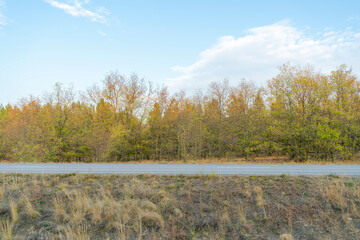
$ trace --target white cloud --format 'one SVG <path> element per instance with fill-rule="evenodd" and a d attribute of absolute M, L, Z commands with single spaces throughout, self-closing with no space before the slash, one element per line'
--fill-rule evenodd
<path fill-rule="evenodd" d="M 65 11 L 66 13 L 71 15 L 75 17 L 83 17 L 88 18 L 95 22 L 106 23 L 107 23 L 107 19 L 106 19 L 105 15 L 109 14 L 108 9 L 107 11 L 104 7 L 100 7 L 97 11 L 91 11 L 87 9 L 85 9 L 83 5 L 87 4 L 91 1 L 87 0 L 82 1 L 78 0 L 73 0 L 68 3 L 61 2 L 54 0 L 44 0 L 52 6 Z"/>
<path fill-rule="evenodd" d="M 101 30 L 98 30 L 97 33 L 102 36 L 107 36 L 107 34 Z"/>
<path fill-rule="evenodd" d="M 205 87 L 212 81 L 227 78 L 231 81 L 236 81 L 244 77 L 253 81 L 260 85 L 275 76 L 278 70 L 277 67 L 282 64 L 288 62 L 292 64 L 311 64 L 326 73 L 343 63 L 348 64 L 358 71 L 360 70 L 360 33 L 347 30 L 343 32 L 337 32 L 328 30 L 318 34 L 316 38 L 293 26 L 287 21 L 283 21 L 274 24 L 250 29 L 246 31 L 246 35 L 238 38 L 231 36 L 222 36 L 214 46 L 200 53 L 199 60 L 188 66 L 176 66 L 172 68 L 173 71 L 178 72 L 180 76 L 169 80 L 168 84 L 172 88 L 176 89 L 180 88 L 190 90 L 196 88 L 201 88 Z"/>
<path fill-rule="evenodd" d="M 6 25 L 6 23 L 5 16 L 0 13 L 0 30 L 1 28 L 1 27 Z"/>
<path fill-rule="evenodd" d="M 0 11 L 0 29 L 7 24 L 6 19 L 6 18 Z M 4 0 L 0 0 L 0 9 L 1 11 L 4 7 L 5 9 L 5 2 Z"/>

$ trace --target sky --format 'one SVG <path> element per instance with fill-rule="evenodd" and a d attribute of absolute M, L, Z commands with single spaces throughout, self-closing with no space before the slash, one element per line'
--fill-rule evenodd
<path fill-rule="evenodd" d="M 168 86 L 172 93 L 183 89 L 190 94 L 197 89 L 206 89 L 209 83 L 227 78 L 233 84 L 245 77 L 259 86 L 265 86 L 267 81 L 276 75 L 279 66 L 284 63 L 299 65 L 310 64 L 323 73 L 327 73 L 344 63 L 353 68 L 353 73 L 360 77 L 360 1 L 356 0 L 279 1 L 201 0 L 133 0 L 129 1 L 111 0 L 0 0 L 0 104 L 14 104 L 21 98 L 31 95 L 40 96 L 52 89 L 57 82 L 72 86 L 77 91 L 81 91 L 95 84 L 100 85 L 107 73 L 114 71 L 127 75 L 135 73 L 156 84 Z"/>

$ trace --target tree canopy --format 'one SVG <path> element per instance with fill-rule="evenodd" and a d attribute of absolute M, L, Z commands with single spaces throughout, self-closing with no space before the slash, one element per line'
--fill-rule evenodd
<path fill-rule="evenodd" d="M 276 76 L 269 80 L 266 87 L 258 87 L 243 78 L 234 87 L 226 80 L 211 83 L 208 89 L 188 97 L 183 91 L 171 95 L 166 87 L 154 88 L 153 84 L 135 74 L 128 77 L 116 72 L 107 74 L 100 87 L 94 86 L 77 95 L 72 88 L 66 88 L 60 83 L 56 84 L 53 91 L 42 98 L 30 96 L 13 105 L 0 106 L 0 159 L 15 161 L 124 161 L 146 159 L 169 159 L 228 158 L 281 155 L 300 161 L 311 159 L 333 160 L 338 159 L 352 159 L 360 151 L 360 83 L 349 67 L 342 65 L 327 75 L 316 71 L 312 66 L 294 66 L 284 63 Z"/>

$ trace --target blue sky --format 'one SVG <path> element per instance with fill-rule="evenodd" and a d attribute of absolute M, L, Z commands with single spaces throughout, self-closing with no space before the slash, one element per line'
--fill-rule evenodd
<path fill-rule="evenodd" d="M 95 83 L 100 84 L 107 72 L 115 70 L 128 75 L 134 72 L 157 84 L 167 84 L 172 92 L 183 89 L 189 92 L 196 88 L 205 88 L 212 81 L 228 78 L 233 83 L 244 77 L 261 85 L 276 74 L 278 65 L 287 62 L 294 64 L 312 64 L 318 69 L 326 73 L 343 62 L 352 66 L 355 74 L 360 75 L 360 1 L 352 0 L 337 1 L 333 0 L 301 1 L 268 1 L 156 0 L 130 1 L 108 0 L 0 0 L 0 104 L 16 103 L 18 99 L 30 95 L 40 96 L 44 91 L 50 91 L 56 82 L 73 85 L 75 90 L 83 90 Z"/>

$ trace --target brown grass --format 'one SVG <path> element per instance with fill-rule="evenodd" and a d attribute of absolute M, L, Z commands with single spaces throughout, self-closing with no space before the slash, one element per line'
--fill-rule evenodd
<path fill-rule="evenodd" d="M 292 235 L 290 234 L 284 234 L 280 235 L 280 236 L 279 240 L 293 240 L 294 239 Z"/>
<path fill-rule="evenodd" d="M 72 192 L 67 194 L 69 204 L 70 212 L 67 216 L 68 220 L 76 224 L 80 223 L 84 218 L 87 213 L 88 212 L 89 212 L 91 207 L 92 207 L 89 199 L 87 195 L 84 193 L 80 191 L 74 191 Z"/>
<path fill-rule="evenodd" d="M 66 215 L 65 209 L 66 207 L 65 203 L 63 198 L 58 195 L 57 195 L 53 198 L 54 214 L 55 218 L 60 221 L 64 219 Z"/>
<path fill-rule="evenodd" d="M 96 199 L 91 206 L 93 206 L 90 208 L 90 212 L 92 216 L 92 221 L 96 223 L 100 223 L 101 222 L 103 218 L 102 217 L 102 213 L 104 212 L 105 206 L 105 202 L 100 199 Z"/>
<path fill-rule="evenodd" d="M 18 217 L 18 207 L 16 202 L 12 199 L 10 199 L 9 203 L 11 216 L 12 218 L 13 223 L 16 223 L 17 222 L 19 218 Z"/>
<path fill-rule="evenodd" d="M 90 238 L 88 234 L 88 227 L 85 225 L 67 225 L 65 229 L 65 239 L 70 240 L 89 240 Z"/>
<path fill-rule="evenodd" d="M 16 175 L 0 175 L 0 186 L 3 190 L 3 196 L 0 200 L 0 231 L 3 239 L 27 239 L 33 239 L 45 235 L 50 239 L 203 239 L 356 239 L 360 232 L 360 220 L 359 216 L 360 202 L 360 178 L 340 178 L 335 176 L 313 177 L 301 177 L 261 176 L 241 177 L 237 176 L 227 177 L 206 175 L 186 176 L 156 176 L 152 175 L 124 176 L 111 175 L 107 176 L 87 175 Z"/>
<path fill-rule="evenodd" d="M 162 228 L 164 227 L 164 221 L 160 214 L 155 212 L 149 211 L 145 211 L 141 213 L 141 219 L 142 223 L 143 223 L 148 226 L 158 226 Z"/>
<path fill-rule="evenodd" d="M 12 230 L 13 226 L 11 222 L 8 220 L 1 220 L 0 223 L 0 233 L 1 239 L 6 240 L 11 240 L 13 239 Z"/>
<path fill-rule="evenodd" d="M 360 164 L 360 158 L 353 159 L 349 160 L 342 160 L 326 161 L 311 159 L 305 162 L 299 162 L 292 160 L 285 156 L 271 156 L 267 157 L 255 157 L 247 159 L 243 158 L 217 158 L 195 159 L 187 159 L 186 161 L 182 160 L 165 160 L 167 159 L 159 160 L 144 160 L 130 161 L 125 163 L 131 163 L 135 164 L 138 163 L 153 164 L 157 163 L 166 164 L 225 164 L 315 164 L 319 165 L 338 164 L 343 164 L 347 165 Z M 115 162 L 118 163 L 120 162 Z"/>
<path fill-rule="evenodd" d="M 239 224 L 244 225 L 246 225 L 246 214 L 244 208 L 240 207 L 242 206 L 237 206 L 237 208 L 236 208 L 238 216 Z"/>
<path fill-rule="evenodd" d="M 300 162 L 291 160 L 286 156 L 265 156 L 261 157 L 252 157 L 248 159 L 242 158 L 215 158 L 193 159 L 180 160 L 176 159 L 164 159 L 158 160 L 148 159 L 150 160 L 145 159 L 143 160 L 129 161 L 123 162 L 127 164 L 129 163 L 136 164 L 157 164 L 155 163 L 164 164 L 309 164 L 324 165 L 335 164 L 356 165 L 360 164 L 360 157 L 358 156 L 352 159 L 348 160 L 334 160 L 334 161 L 310 159 L 305 162 Z M 104 163 L 123 163 L 121 162 L 91 162 L 96 164 L 99 163 L 103 164 Z M 13 161 L 1 160 L 0 159 L 0 163 L 14 163 Z M 62 162 L 65 163 L 70 163 L 68 162 Z M 73 163 L 78 163 L 77 161 Z"/>
<path fill-rule="evenodd" d="M 4 185 L 1 185 L 0 188 L 0 199 L 1 201 L 4 197 Z"/>
<path fill-rule="evenodd" d="M 31 217 L 32 218 L 34 218 L 41 215 L 40 214 L 37 210 L 35 210 L 32 203 L 27 196 L 23 194 L 22 196 L 25 206 L 25 213 Z"/>
<path fill-rule="evenodd" d="M 257 206 L 263 210 L 264 219 L 265 218 L 267 218 L 266 213 L 264 202 L 263 196 L 263 192 L 261 187 L 257 186 L 253 188 L 255 189 L 254 190 L 256 194 L 256 202 Z"/>

